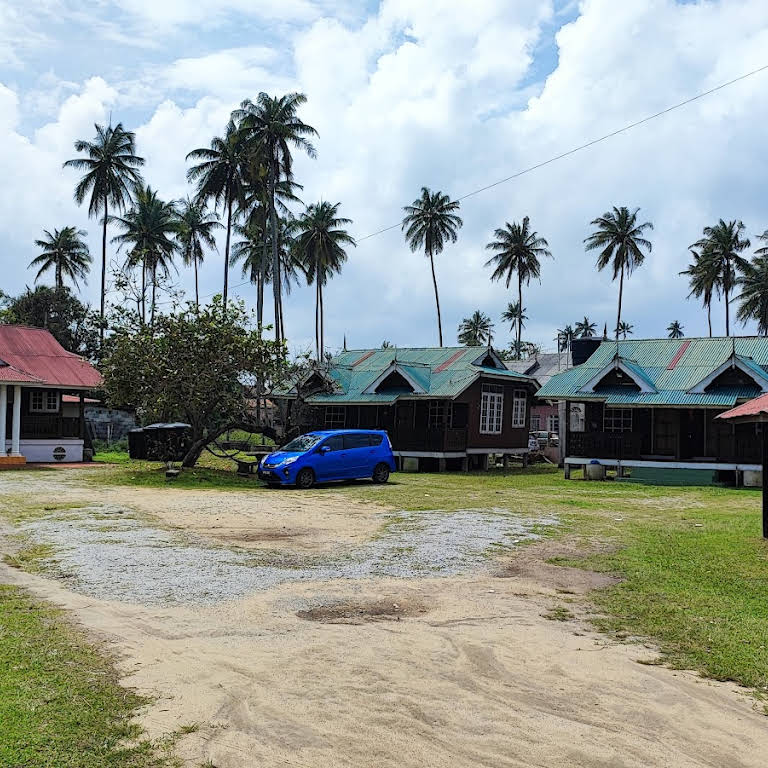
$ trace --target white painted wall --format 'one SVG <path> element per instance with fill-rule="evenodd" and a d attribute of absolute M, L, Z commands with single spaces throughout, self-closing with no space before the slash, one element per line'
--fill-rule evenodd
<path fill-rule="evenodd" d="M 26 459 L 27 463 L 44 462 L 81 462 L 83 458 L 83 440 L 68 438 L 52 438 L 50 439 L 21 439 L 20 444 L 20 452 Z M 64 448 L 65 454 L 63 458 L 57 460 L 54 456 L 54 450 L 59 447 Z M 6 440 L 6 450 L 10 451 L 11 441 Z"/>

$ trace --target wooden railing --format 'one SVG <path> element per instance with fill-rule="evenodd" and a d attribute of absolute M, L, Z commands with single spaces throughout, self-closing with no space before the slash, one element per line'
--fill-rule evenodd
<path fill-rule="evenodd" d="M 391 437 L 394 450 L 411 450 L 440 452 L 445 451 L 462 451 L 466 449 L 467 441 L 467 428 L 451 428 L 435 427 L 423 429 L 406 429 L 402 428 L 396 429 Z"/>
<path fill-rule="evenodd" d="M 80 438 L 80 420 L 76 417 L 62 417 L 55 414 L 22 414 L 21 425 L 21 438 L 25 439 L 62 437 L 67 438 Z"/>
<path fill-rule="evenodd" d="M 572 432 L 568 434 L 567 455 L 576 457 L 593 458 L 628 459 L 639 459 L 641 452 L 641 440 L 639 435 L 630 432 L 618 433 L 603 432 L 589 433 Z"/>

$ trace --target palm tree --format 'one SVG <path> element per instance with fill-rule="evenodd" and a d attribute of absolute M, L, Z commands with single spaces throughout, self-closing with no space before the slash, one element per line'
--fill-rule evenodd
<path fill-rule="evenodd" d="M 173 265 L 173 256 L 179 249 L 179 243 L 174 239 L 179 229 L 178 213 L 173 202 L 165 202 L 158 198 L 157 193 L 148 186 L 137 189 L 136 204 L 122 217 L 110 217 L 124 232 L 112 239 L 121 247 L 125 245 L 129 246 L 126 265 L 127 269 L 142 268 L 142 320 L 145 319 L 144 301 L 146 276 L 150 277 L 151 289 L 150 326 L 154 325 L 156 305 L 156 292 L 158 272 L 166 276 L 170 274 L 170 269 Z"/>
<path fill-rule="evenodd" d="M 81 239 L 88 234 L 83 230 L 78 230 L 74 227 L 69 226 L 61 229 L 54 229 L 53 234 L 49 230 L 44 230 L 44 239 L 35 240 L 35 245 L 42 249 L 41 253 L 30 262 L 29 268 L 40 267 L 35 277 L 35 282 L 48 270 L 53 268 L 55 276 L 55 288 L 63 289 L 65 276 L 71 280 L 75 287 L 79 287 L 78 278 L 87 281 L 87 275 L 92 261 L 87 244 Z"/>
<path fill-rule="evenodd" d="M 178 232 L 177 236 L 181 255 L 184 265 L 193 265 L 195 282 L 195 307 L 199 310 L 199 299 L 198 266 L 204 261 L 204 254 L 203 245 L 211 249 L 216 249 L 216 243 L 213 231 L 223 226 L 215 213 L 207 211 L 204 203 L 187 198 L 179 202 L 178 215 Z"/>
<path fill-rule="evenodd" d="M 72 167 L 86 172 L 75 187 L 74 198 L 80 206 L 89 194 L 89 217 L 96 217 L 103 213 L 101 287 L 100 314 L 100 343 L 103 343 L 105 322 L 106 260 L 107 226 L 110 206 L 122 212 L 131 202 L 133 189 L 143 182 L 138 168 L 144 164 L 144 159 L 135 154 L 135 133 L 125 130 L 120 122 L 114 127 L 95 124 L 96 136 L 93 141 L 77 140 L 74 145 L 76 151 L 86 153 L 88 157 L 78 157 L 64 162 L 63 167 Z"/>
<path fill-rule="evenodd" d="M 750 262 L 746 262 L 742 268 L 742 274 L 737 280 L 738 285 L 743 289 L 738 297 L 740 304 L 737 313 L 737 319 L 744 324 L 751 320 L 757 321 L 759 334 L 768 335 L 768 248 L 761 248 L 756 251 L 756 255 Z M 760 239 L 767 239 L 764 234 Z"/>
<path fill-rule="evenodd" d="M 232 244 L 230 261 L 233 266 L 241 261 L 241 275 L 257 287 L 257 324 L 261 329 L 263 317 L 262 313 L 264 287 L 272 282 L 271 235 L 269 231 L 264 236 L 260 221 L 254 216 L 244 225 L 235 225 L 234 232 L 244 238 Z M 299 272 L 305 278 L 304 269 L 293 252 L 291 238 L 288 232 L 292 221 L 280 217 L 279 221 L 280 235 L 278 239 L 281 285 L 281 290 L 289 294 L 293 286 L 299 282 Z M 280 323 L 284 328 L 284 322 L 281 316 Z"/>
<path fill-rule="evenodd" d="M 690 247 L 699 249 L 712 261 L 711 268 L 717 272 L 717 284 L 724 297 L 726 326 L 726 336 L 730 336 L 729 296 L 731 291 L 738 281 L 739 273 L 743 271 L 748 262 L 740 253 L 750 246 L 750 240 L 741 236 L 746 227 L 741 221 L 733 220 L 729 222 L 720 219 L 716 225 L 705 227 L 703 231 L 703 237 Z"/>
<path fill-rule="evenodd" d="M 400 227 L 405 233 L 405 239 L 413 253 L 423 247 L 430 261 L 437 311 L 439 346 L 443 346 L 441 315 L 438 290 L 434 264 L 434 255 L 441 253 L 447 242 L 456 243 L 459 230 L 463 225 L 463 220 L 454 212 L 460 209 L 459 201 L 452 201 L 449 196 L 439 191 L 433 192 L 425 186 L 421 190 L 421 195 L 411 205 L 403 207 L 405 214 Z"/>
<path fill-rule="evenodd" d="M 323 288 L 334 274 L 338 274 L 348 258 L 344 246 L 356 246 L 355 241 L 345 228 L 352 220 L 338 216 L 339 203 L 333 204 L 322 201 L 308 206 L 303 214 L 293 222 L 290 231 L 294 238 L 294 246 L 297 258 L 304 268 L 308 284 L 314 283 L 316 288 L 316 329 L 317 361 L 322 360 L 324 351 L 324 315 Z"/>
<path fill-rule="evenodd" d="M 586 315 L 582 321 L 578 321 L 575 326 L 575 334 L 580 338 L 589 338 L 594 337 L 596 329 L 596 323 L 590 321 Z"/>
<path fill-rule="evenodd" d="M 513 329 L 520 324 L 525 328 L 525 321 L 529 318 L 526 314 L 527 308 L 524 307 L 520 308 L 520 304 L 517 302 L 510 302 L 502 313 L 501 318 L 504 322 L 510 323 Z"/>
<path fill-rule="evenodd" d="M 596 266 L 600 272 L 610 264 L 613 271 L 613 280 L 620 277 L 616 333 L 617 340 L 620 326 L 624 278 L 630 276 L 634 269 L 643 263 L 645 256 L 643 249 L 650 253 L 652 246 L 651 242 L 643 237 L 644 230 L 653 228 L 652 222 L 637 223 L 638 207 L 631 211 L 625 206 L 618 208 L 614 205 L 612 209 L 589 223 L 598 229 L 584 240 L 586 251 L 600 249 Z"/>
<path fill-rule="evenodd" d="M 570 349 L 571 343 L 576 336 L 574 329 L 569 323 L 561 329 L 557 329 L 557 334 L 558 352 L 562 351 L 566 351 Z"/>
<path fill-rule="evenodd" d="M 492 339 L 493 325 L 490 318 L 479 310 L 475 310 L 471 317 L 463 319 L 458 328 L 458 340 L 460 344 L 467 346 L 475 346 L 490 345 Z"/>
<path fill-rule="evenodd" d="M 668 338 L 673 339 L 678 339 L 684 337 L 684 328 L 679 321 L 676 320 L 671 322 L 667 328 L 668 334 Z"/>
<path fill-rule="evenodd" d="M 629 335 L 633 335 L 633 325 L 630 324 L 622 320 L 621 322 L 615 331 L 617 340 L 620 335 L 624 340 Z"/>
<path fill-rule="evenodd" d="M 318 134 L 313 127 L 301 121 L 297 115 L 298 108 L 308 101 L 303 93 L 290 93 L 277 97 L 271 97 L 263 92 L 258 95 L 256 103 L 246 100 L 241 103 L 241 108 L 233 113 L 246 137 L 249 145 L 258 153 L 267 167 L 267 200 L 271 231 L 279 232 L 276 203 L 278 185 L 281 180 L 291 181 L 293 162 L 291 147 L 305 151 L 313 159 L 317 153 L 308 138 Z M 275 334 L 277 342 L 284 341 L 285 335 L 281 322 L 282 314 L 282 303 L 278 238 L 272 237 L 273 289 L 275 312 Z"/>
<path fill-rule="evenodd" d="M 518 307 L 522 307 L 522 284 L 529 284 L 531 278 L 540 278 L 540 257 L 552 257 L 547 240 L 538 236 L 537 232 L 531 230 L 529 217 L 525 216 L 521 223 L 505 223 L 505 227 L 496 229 L 494 233 L 495 239 L 486 245 L 486 249 L 495 252 L 494 256 L 486 262 L 485 266 L 494 268 L 491 278 L 492 281 L 504 279 L 506 288 L 509 288 L 513 275 L 517 273 L 518 289 Z M 516 350 L 520 350 L 522 327 L 523 327 L 521 314 L 518 318 L 517 329 Z"/>
<path fill-rule="evenodd" d="M 680 275 L 688 275 L 690 291 L 688 297 L 701 298 L 707 313 L 709 336 L 712 337 L 711 305 L 715 293 L 719 294 L 720 288 L 720 264 L 706 249 L 700 252 L 691 247 L 690 252 L 693 257 L 693 263 L 689 264 L 687 269 L 680 272 Z"/>
<path fill-rule="evenodd" d="M 187 154 L 186 159 L 201 161 L 187 170 L 187 179 L 197 185 L 197 193 L 196 198 L 199 204 L 212 199 L 216 210 L 220 203 L 226 210 L 226 235 L 224 261 L 223 306 L 226 311 L 228 291 L 228 269 L 230 257 L 230 246 L 234 204 L 242 198 L 242 167 L 246 158 L 246 144 L 234 121 L 231 118 L 226 127 L 224 137 L 215 137 L 211 140 L 210 148 L 198 148 Z"/>

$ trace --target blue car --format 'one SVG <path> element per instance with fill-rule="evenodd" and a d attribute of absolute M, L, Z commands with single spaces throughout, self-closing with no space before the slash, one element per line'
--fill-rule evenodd
<path fill-rule="evenodd" d="M 391 445 L 386 432 L 377 430 L 325 430 L 308 433 L 296 438 L 262 460 L 258 469 L 258 477 L 270 484 L 291 485 L 306 489 L 317 483 L 346 480 L 369 478 L 376 483 L 385 483 L 396 467 Z"/>

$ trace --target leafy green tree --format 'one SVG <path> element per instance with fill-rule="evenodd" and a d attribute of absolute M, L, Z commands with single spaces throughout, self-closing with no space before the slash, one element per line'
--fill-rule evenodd
<path fill-rule="evenodd" d="M 628 323 L 622 320 L 619 326 L 615 330 L 616 339 L 620 336 L 624 339 L 626 339 L 628 335 L 633 335 L 634 330 L 633 325 Z"/>
<path fill-rule="evenodd" d="M 458 340 L 460 344 L 467 346 L 482 346 L 491 343 L 493 331 L 493 324 L 490 318 L 479 310 L 475 310 L 475 312 L 468 318 L 463 319 L 458 328 Z"/>
<path fill-rule="evenodd" d="M 267 169 L 267 200 L 271 232 L 279 232 L 277 208 L 278 188 L 281 181 L 291 181 L 293 174 L 293 159 L 290 148 L 302 150 L 314 159 L 316 152 L 308 137 L 317 136 L 316 130 L 298 117 L 298 109 L 308 101 L 303 93 L 291 93 L 274 97 L 262 92 L 258 96 L 255 103 L 250 100 L 243 101 L 239 110 L 232 113 L 253 152 L 257 152 Z M 283 340 L 285 336 L 281 322 L 282 314 L 282 300 L 278 238 L 272 237 L 273 293 L 275 309 L 275 336 L 277 341 Z"/>
<path fill-rule="evenodd" d="M 67 286 L 58 289 L 47 286 L 38 286 L 33 290 L 28 289 L 17 297 L 4 296 L 4 305 L 0 312 L 0 323 L 27 325 L 47 329 L 66 350 L 83 356 L 94 361 L 98 356 L 100 348 L 100 329 L 101 325 L 99 315 L 77 299 Z"/>
<path fill-rule="evenodd" d="M 53 233 L 44 229 L 44 238 L 35 240 L 35 244 L 43 251 L 29 263 L 29 268 L 40 267 L 34 279 L 36 283 L 43 274 L 50 269 L 54 270 L 55 287 L 59 289 L 64 288 L 64 278 L 71 280 L 75 287 L 79 287 L 78 280 L 87 281 L 87 276 L 92 260 L 87 245 L 82 238 L 88 234 L 83 230 L 78 230 L 74 227 L 68 226 L 60 230 L 54 229 Z"/>
<path fill-rule="evenodd" d="M 690 291 L 688 297 L 700 298 L 707 311 L 709 335 L 712 338 L 711 304 L 714 296 L 720 292 L 720 261 L 705 249 L 701 251 L 691 248 L 690 252 L 693 257 L 693 261 L 686 270 L 680 272 L 680 275 L 688 275 Z"/>
<path fill-rule="evenodd" d="M 234 120 L 230 119 L 226 127 L 224 137 L 215 136 L 211 141 L 209 148 L 199 148 L 187 153 L 186 160 L 200 161 L 188 169 L 186 178 L 197 187 L 196 200 L 200 203 L 212 200 L 215 211 L 221 204 L 226 212 L 226 235 L 224 261 L 223 294 L 223 307 L 226 311 L 228 292 L 228 274 L 230 258 L 230 245 L 233 220 L 233 206 L 243 197 L 242 178 L 242 168 L 246 160 L 248 148 L 245 141 Z"/>
<path fill-rule="evenodd" d="M 86 172 L 75 187 L 74 197 L 79 206 L 88 198 L 89 217 L 103 216 L 100 317 L 101 321 L 100 342 L 103 342 L 105 322 L 107 224 L 109 220 L 109 207 L 121 212 L 131 203 L 133 189 L 143 181 L 139 169 L 144 163 L 144 159 L 135 154 L 135 134 L 124 129 L 121 122 L 114 126 L 95 125 L 96 135 L 93 141 L 77 140 L 74 145 L 75 151 L 88 155 L 67 160 L 63 166 Z"/>
<path fill-rule="evenodd" d="M 760 248 L 752 260 L 742 265 L 742 274 L 737 278 L 737 283 L 742 290 L 738 298 L 740 304 L 737 311 L 737 319 L 744 324 L 750 321 L 756 321 L 759 334 L 768 335 L 768 248 Z"/>
<path fill-rule="evenodd" d="M 519 302 L 510 302 L 502 313 L 501 318 L 504 322 L 511 324 L 512 329 L 520 325 L 525 328 L 525 322 L 528 318 L 526 314 L 526 307 L 521 308 Z"/>
<path fill-rule="evenodd" d="M 505 223 L 505 227 L 496 229 L 494 233 L 495 239 L 486 245 L 486 250 L 494 251 L 495 255 L 486 262 L 485 266 L 494 268 L 491 277 L 492 281 L 505 280 L 505 286 L 508 290 L 513 277 L 517 275 L 518 291 L 518 308 L 522 308 L 522 287 L 525 282 L 527 286 L 532 278 L 540 279 L 540 259 L 544 257 L 552 257 L 547 240 L 538 236 L 537 232 L 531 229 L 529 216 L 525 216 L 521 222 Z M 516 348 L 521 349 L 522 313 L 518 316 Z"/>
<path fill-rule="evenodd" d="M 263 338 L 253 326 L 242 304 L 234 302 L 225 310 L 218 296 L 211 304 L 197 309 L 192 305 L 175 313 L 159 315 L 154 328 L 145 325 L 132 315 L 126 313 L 110 341 L 109 350 L 102 367 L 108 402 L 115 406 L 125 406 L 141 409 L 150 420 L 180 421 L 191 424 L 192 444 L 183 461 L 184 468 L 194 466 L 205 446 L 229 429 L 240 428 L 258 432 L 263 425 L 255 423 L 250 414 L 250 382 L 257 380 L 264 382 L 266 392 L 281 381 L 286 365 L 283 345 Z"/>
<path fill-rule="evenodd" d="M 420 197 L 414 200 L 412 204 L 404 207 L 405 216 L 402 221 L 401 228 L 405 233 L 405 238 L 412 252 L 423 248 L 430 261 L 437 311 L 439 346 L 443 346 L 441 315 L 439 297 L 434 264 L 434 256 L 441 253 L 447 242 L 456 243 L 458 236 L 458 230 L 463 226 L 463 221 L 455 212 L 460 209 L 459 201 L 454 201 L 440 191 L 432 192 L 426 187 L 422 187 Z"/>
<path fill-rule="evenodd" d="M 679 321 L 676 320 L 671 322 L 667 328 L 668 334 L 668 338 L 673 339 L 678 339 L 684 337 L 684 328 Z"/>
<path fill-rule="evenodd" d="M 151 286 L 150 325 L 154 325 L 156 305 L 156 293 L 158 273 L 167 277 L 173 264 L 173 257 L 180 247 L 175 237 L 179 229 L 178 213 L 173 203 L 161 200 L 155 191 L 147 186 L 137 188 L 135 205 L 122 217 L 112 217 L 113 221 L 122 229 L 123 233 L 113 238 L 113 242 L 119 243 L 120 247 L 128 246 L 126 268 L 131 269 L 140 268 L 142 277 L 142 320 L 145 320 L 144 306 L 145 280 L 149 276 Z"/>
<path fill-rule="evenodd" d="M 726 336 L 730 336 L 730 316 L 729 312 L 730 294 L 737 282 L 740 274 L 748 263 L 746 259 L 739 254 L 750 246 L 750 240 L 741 236 L 746 226 L 740 221 L 734 220 L 726 222 L 721 218 L 716 225 L 703 228 L 703 237 L 691 246 L 692 249 L 699 249 L 711 263 L 710 268 L 716 272 L 717 278 L 717 285 L 724 298 L 725 310 Z"/>
<path fill-rule="evenodd" d="M 632 212 L 625 206 L 618 207 L 613 206 L 612 210 L 589 222 L 598 229 L 584 240 L 586 251 L 600 250 L 596 265 L 599 271 L 611 265 L 614 281 L 619 276 L 619 294 L 616 327 L 616 336 L 617 340 L 621 321 L 621 311 L 625 276 L 631 275 L 635 268 L 643 264 L 646 251 L 650 253 L 653 244 L 643 236 L 645 231 L 654 229 L 651 221 L 638 224 L 637 215 L 640 209 L 636 207 Z"/>
<path fill-rule="evenodd" d="M 204 262 L 204 246 L 212 250 L 216 248 L 214 230 L 223 227 L 215 213 L 207 211 L 204 202 L 192 200 L 188 197 L 178 203 L 177 239 L 183 263 L 187 266 L 192 265 L 194 269 L 195 289 L 195 306 L 199 308 L 199 297 L 198 266 Z"/>
<path fill-rule="evenodd" d="M 339 274 L 347 258 L 345 247 L 357 245 L 345 227 L 352 223 L 351 219 L 340 217 L 338 213 L 340 203 L 333 204 L 323 201 L 308 206 L 303 214 L 292 223 L 290 231 L 294 238 L 293 248 L 299 263 L 303 265 L 308 284 L 316 284 L 316 312 L 315 317 L 317 356 L 318 361 L 322 359 L 324 351 L 324 311 L 323 288 L 334 274 Z"/>
<path fill-rule="evenodd" d="M 583 319 L 575 324 L 575 335 L 580 338 L 591 338 L 595 336 L 596 328 L 596 323 L 590 321 L 586 315 Z"/>

